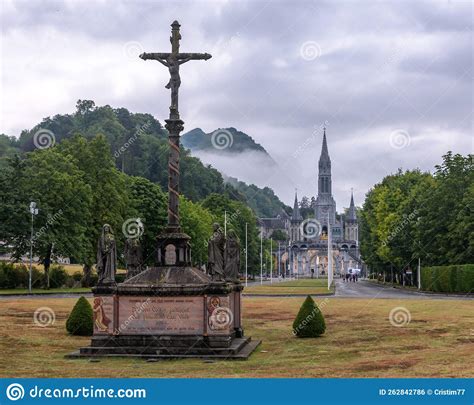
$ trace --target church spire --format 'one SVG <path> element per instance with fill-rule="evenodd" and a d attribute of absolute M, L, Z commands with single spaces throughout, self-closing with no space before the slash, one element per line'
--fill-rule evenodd
<path fill-rule="evenodd" d="M 324 127 L 322 147 L 318 165 L 319 170 L 318 177 L 318 195 L 324 194 L 327 195 L 332 195 L 331 174 L 331 161 L 329 155 L 327 143 L 326 132 L 326 128 Z"/>
<path fill-rule="evenodd" d="M 302 219 L 302 217 L 300 213 L 297 195 L 297 190 L 295 190 L 295 197 L 293 211 L 291 219 L 294 221 L 301 221 Z"/>
<path fill-rule="evenodd" d="M 351 189 L 351 198 L 350 205 L 348 213 L 348 220 L 355 221 L 357 220 L 356 211 L 354 203 L 353 194 L 353 189 Z"/>
<path fill-rule="evenodd" d="M 326 129 L 324 126 L 323 133 L 323 137 L 322 148 L 321 152 L 320 161 L 324 160 L 329 161 L 330 161 L 330 157 L 329 156 L 327 142 L 326 133 Z"/>

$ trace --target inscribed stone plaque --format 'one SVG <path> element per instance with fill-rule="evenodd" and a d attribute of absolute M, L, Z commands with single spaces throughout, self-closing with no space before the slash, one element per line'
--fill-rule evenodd
<path fill-rule="evenodd" d="M 94 334 L 113 334 L 113 324 L 114 304 L 114 300 L 113 296 L 95 296 L 93 302 L 94 326 Z"/>
<path fill-rule="evenodd" d="M 203 333 L 204 322 L 203 297 L 127 297 L 121 296 L 119 299 L 119 307 L 118 330 L 120 334 L 168 335 L 178 335 L 201 334 Z"/>

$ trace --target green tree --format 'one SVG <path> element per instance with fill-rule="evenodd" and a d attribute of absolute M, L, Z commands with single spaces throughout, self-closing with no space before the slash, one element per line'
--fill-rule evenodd
<path fill-rule="evenodd" d="M 434 175 L 434 181 L 430 188 L 425 194 L 421 202 L 421 212 L 418 230 L 418 238 L 420 242 L 420 253 L 425 265 L 465 264 L 474 262 L 474 251 L 473 247 L 474 233 L 474 216 L 473 212 L 474 202 L 474 168 L 472 156 L 463 156 L 449 152 L 443 156 L 443 163 L 437 166 Z"/>
<path fill-rule="evenodd" d="M 247 223 L 248 233 L 248 258 L 249 274 L 254 274 L 259 272 L 260 266 L 260 246 L 259 235 L 257 227 L 257 220 L 253 211 L 245 204 L 239 201 L 234 201 L 225 196 L 217 194 L 211 194 L 202 202 L 202 206 L 210 211 L 223 229 L 225 212 L 227 213 L 227 227 L 234 229 L 241 243 L 241 263 L 245 263 L 245 229 Z"/>
<path fill-rule="evenodd" d="M 132 209 L 130 215 L 141 220 L 144 226 L 144 232 L 141 238 L 144 254 L 145 263 L 151 264 L 156 261 L 156 236 L 161 233 L 166 224 L 167 208 L 167 197 L 162 191 L 159 185 L 155 184 L 144 178 L 140 177 L 133 177 L 131 176 L 127 178 L 127 187 L 129 191 L 129 196 L 130 204 Z"/>
<path fill-rule="evenodd" d="M 89 141 L 80 136 L 76 136 L 72 139 L 64 142 L 60 146 L 61 153 L 73 161 L 82 172 L 84 181 L 89 185 L 91 192 L 91 206 L 89 220 L 86 224 L 88 231 L 85 252 L 83 259 L 84 279 L 85 284 L 88 284 L 92 267 L 96 260 L 96 253 L 97 243 L 103 224 L 110 224 L 116 236 L 119 252 L 123 246 L 122 227 L 125 220 L 133 216 L 134 211 L 130 205 L 126 183 L 126 176 L 118 171 L 115 167 L 106 138 L 102 135 L 99 135 Z"/>
<path fill-rule="evenodd" d="M 207 254 L 208 242 L 213 234 L 212 226 L 214 219 L 211 213 L 199 203 L 194 203 L 182 196 L 180 198 L 180 217 L 182 230 L 191 237 L 192 257 L 194 264 L 201 265 L 207 263 Z"/>
<path fill-rule="evenodd" d="M 46 280 L 45 286 L 49 287 L 49 270 L 52 258 L 59 256 L 84 257 L 84 242 L 86 238 L 88 217 L 91 201 L 90 197 L 91 189 L 84 181 L 81 173 L 75 165 L 55 148 L 51 148 L 30 153 L 24 161 L 14 160 L 11 167 L 2 178 L 1 200 L 7 216 L 3 218 L 2 237 L 9 244 L 13 246 L 14 256 L 18 258 L 28 251 L 30 238 L 29 229 L 29 207 L 30 201 L 36 202 L 39 211 L 35 218 L 35 232 L 33 238 L 33 250 L 40 258 L 44 265 Z"/>

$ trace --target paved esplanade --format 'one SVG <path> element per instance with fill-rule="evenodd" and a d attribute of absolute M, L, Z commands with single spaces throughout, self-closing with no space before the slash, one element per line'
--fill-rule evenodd
<path fill-rule="evenodd" d="M 474 299 L 474 294 L 466 295 L 451 295 L 439 294 L 425 293 L 414 290 L 404 290 L 400 288 L 394 288 L 389 285 L 379 285 L 369 281 L 361 280 L 354 282 L 345 282 L 340 279 L 335 279 L 336 287 L 335 298 L 358 298 L 363 299 L 367 298 L 376 299 L 388 298 L 399 299 Z"/>
<path fill-rule="evenodd" d="M 384 286 L 380 285 L 364 280 L 360 280 L 357 282 L 343 282 L 342 279 L 335 278 L 336 288 L 336 295 L 325 296 L 329 298 L 368 299 L 421 299 L 462 300 L 466 299 L 470 300 L 474 300 L 474 294 L 462 294 L 454 295 L 438 294 L 419 292 L 415 290 L 404 290 L 400 288 L 393 288 L 388 284 Z M 76 297 L 80 295 L 91 296 L 91 294 L 81 293 L 83 294 L 46 294 L 29 296 L 27 295 L 0 295 L 0 299 L 39 299 Z M 283 295 L 253 294 L 249 293 L 249 297 L 274 298 L 294 297 L 298 295 L 287 294 Z M 250 285 L 260 285 L 260 281 L 254 281 L 247 283 Z M 266 280 L 262 284 L 271 285 L 270 281 Z M 275 279 L 274 284 L 279 283 Z M 297 292 L 297 287 L 294 291 Z"/>

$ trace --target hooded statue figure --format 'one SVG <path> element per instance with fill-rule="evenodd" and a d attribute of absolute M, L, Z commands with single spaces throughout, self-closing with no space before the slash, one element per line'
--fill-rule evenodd
<path fill-rule="evenodd" d="M 240 263 L 240 245 L 238 236 L 234 230 L 229 230 L 227 234 L 226 246 L 225 253 L 225 278 L 234 281 L 239 279 Z"/>
<path fill-rule="evenodd" d="M 97 256 L 97 272 L 99 277 L 98 281 L 98 285 L 109 284 L 115 284 L 115 276 L 117 264 L 116 242 L 111 228 L 109 224 L 104 224 L 102 228 L 102 232 L 98 241 Z"/>
<path fill-rule="evenodd" d="M 208 265 L 209 273 L 213 280 L 219 281 L 224 279 L 224 260 L 225 238 L 220 227 L 218 223 L 213 223 L 213 234 L 209 242 L 208 247 Z"/>
<path fill-rule="evenodd" d="M 128 279 L 133 277 L 141 272 L 143 263 L 143 252 L 141 244 L 139 238 L 128 238 L 125 243 L 124 257 L 126 264 L 127 270 L 127 274 L 126 278 Z"/>

